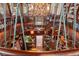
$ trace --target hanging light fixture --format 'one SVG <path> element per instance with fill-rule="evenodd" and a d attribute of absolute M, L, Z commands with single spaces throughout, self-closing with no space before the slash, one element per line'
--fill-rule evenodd
<path fill-rule="evenodd" d="M 50 4 L 46 3 L 31 3 L 33 4 L 29 4 L 29 15 L 32 16 L 47 16 L 49 14 L 50 10 Z"/>

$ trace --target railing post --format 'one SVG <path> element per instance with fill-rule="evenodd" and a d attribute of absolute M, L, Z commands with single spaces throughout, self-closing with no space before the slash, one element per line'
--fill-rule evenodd
<path fill-rule="evenodd" d="M 60 39 L 59 38 L 61 25 L 62 17 L 62 10 L 63 6 L 61 4 L 61 10 L 60 17 L 59 22 L 60 20 L 59 24 L 58 35 L 57 41 L 56 44 L 56 50 L 58 50 L 58 44 Z"/>
<path fill-rule="evenodd" d="M 63 20 L 64 28 L 65 40 L 66 44 L 67 45 L 65 45 L 67 50 L 68 47 L 66 34 L 66 30 L 65 19 L 64 7 L 64 3 L 62 3 L 61 8 L 60 18 L 59 21 L 60 21 L 59 24 L 58 36 L 56 44 L 56 50 L 58 50 L 58 48 L 60 37 L 59 39 L 60 33 L 61 23 Z"/>
<path fill-rule="evenodd" d="M 64 30 L 65 39 L 66 45 L 66 50 L 68 47 L 67 43 L 68 45 L 67 40 L 66 29 L 66 23 L 65 22 L 66 18 L 65 14 L 66 14 L 64 10 L 64 3 L 63 5 L 63 11 L 62 9 L 63 13 L 63 18 Z"/>
<path fill-rule="evenodd" d="M 16 11 L 15 23 L 14 26 L 14 34 L 13 43 L 13 47 L 14 49 L 15 42 L 16 32 L 16 28 L 17 20 L 18 12 L 18 8 L 19 4 L 17 4 Z"/>
<path fill-rule="evenodd" d="M 57 12 L 58 7 L 58 3 L 57 3 L 54 8 L 54 14 L 53 25 L 53 29 L 52 34 L 54 31 L 55 23 Z"/>
<path fill-rule="evenodd" d="M 7 43 L 6 36 L 6 5 L 7 4 L 3 3 L 3 12 L 4 24 L 4 35 L 5 47 L 7 47 Z"/>
<path fill-rule="evenodd" d="M 13 14 L 13 3 L 10 4 L 11 14 L 11 20 L 10 24 L 11 22 L 10 33 L 10 39 L 12 39 L 11 37 L 12 31 L 12 27 L 13 23 L 12 19 L 13 20 L 12 18 Z"/>
<path fill-rule="evenodd" d="M 76 3 L 74 3 L 74 16 L 73 27 L 73 48 L 75 48 L 76 38 Z"/>
<path fill-rule="evenodd" d="M 19 7 L 20 13 L 20 17 L 21 23 L 21 27 L 23 35 L 24 44 L 25 48 L 26 51 L 27 49 L 25 40 L 24 36 L 25 38 L 24 30 L 23 21 L 23 17 L 21 13 L 21 9 Z"/>

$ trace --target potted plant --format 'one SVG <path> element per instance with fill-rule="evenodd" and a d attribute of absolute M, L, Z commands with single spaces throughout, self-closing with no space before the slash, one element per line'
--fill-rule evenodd
<path fill-rule="evenodd" d="M 30 36 L 25 36 L 24 38 L 26 43 L 27 49 L 28 50 L 30 50 L 32 47 L 32 37 Z"/>

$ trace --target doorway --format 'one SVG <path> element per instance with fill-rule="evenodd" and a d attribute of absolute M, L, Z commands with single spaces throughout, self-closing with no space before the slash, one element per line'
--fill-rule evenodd
<path fill-rule="evenodd" d="M 43 35 L 37 35 L 36 38 L 36 47 L 37 49 L 42 50 L 43 48 Z"/>

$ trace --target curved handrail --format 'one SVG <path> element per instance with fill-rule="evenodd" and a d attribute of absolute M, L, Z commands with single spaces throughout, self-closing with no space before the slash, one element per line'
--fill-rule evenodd
<path fill-rule="evenodd" d="M 79 55 L 79 49 L 74 49 L 68 50 L 56 51 L 29 51 L 17 50 L 6 48 L 0 48 L 0 54 L 10 56 L 46 56 L 46 55 L 50 56 L 50 55 L 52 56 L 57 55 L 55 56 L 64 55 L 66 56 L 67 55 Z"/>

